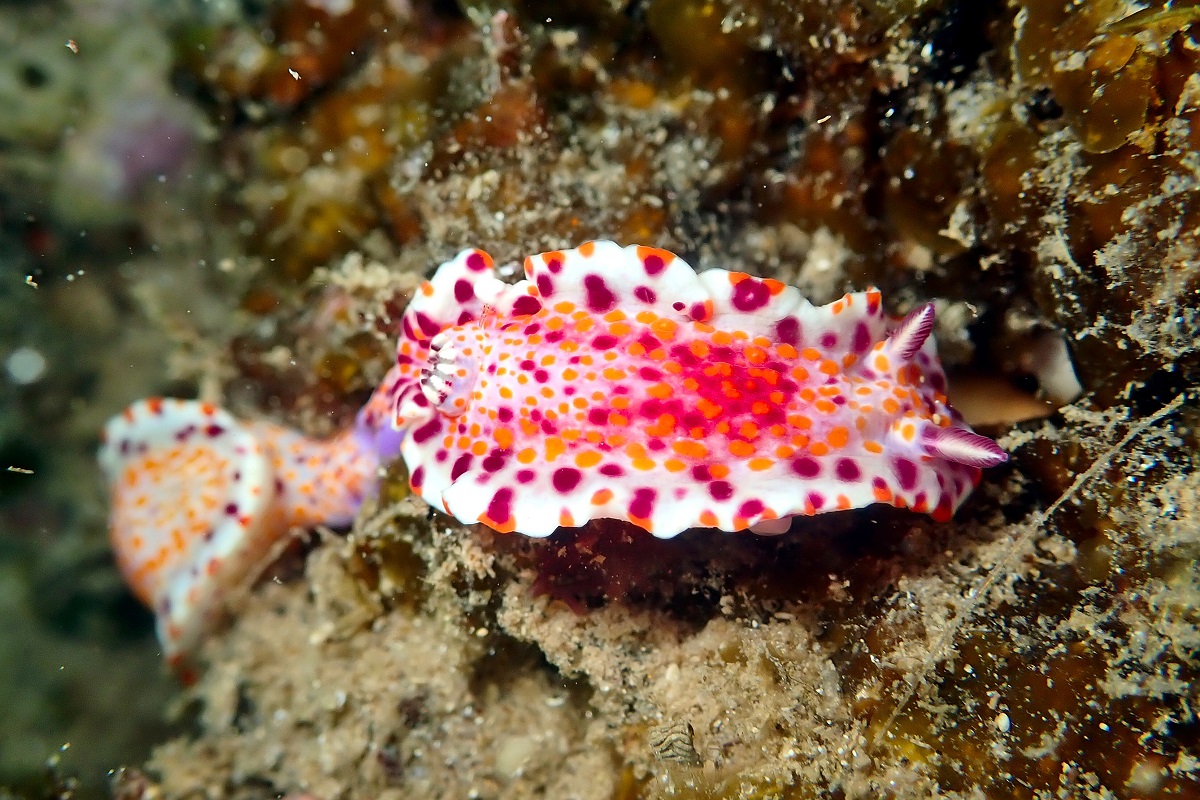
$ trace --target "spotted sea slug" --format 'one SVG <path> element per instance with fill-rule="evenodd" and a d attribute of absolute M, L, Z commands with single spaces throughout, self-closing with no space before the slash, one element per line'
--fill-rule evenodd
<path fill-rule="evenodd" d="M 119 568 L 135 595 L 156 613 L 158 636 L 170 661 L 189 651 L 222 607 L 224 593 L 250 579 L 253 571 L 264 566 L 275 545 L 291 528 L 349 524 L 370 487 L 378 466 L 376 449 L 357 439 L 358 430 L 327 440 L 314 440 L 268 422 L 242 422 L 212 404 L 152 397 L 135 403 L 105 425 L 99 460 L 110 487 L 110 536 Z"/>
<path fill-rule="evenodd" d="M 598 518 L 619 518 L 664 538 L 694 527 L 781 534 L 792 518 L 883 502 L 948 520 L 988 468 L 1008 459 L 994 442 L 971 431 L 947 401 L 945 380 L 932 339 L 933 306 L 924 304 L 900 320 L 885 315 L 878 290 L 852 293 L 826 306 L 814 306 L 787 284 L 718 269 L 698 274 L 681 258 L 660 249 L 598 241 L 525 259 L 525 280 L 510 286 L 498 279 L 486 252 L 465 250 L 422 284 L 401 320 L 396 364 L 359 415 L 354 429 L 330 440 L 314 440 L 266 423 L 241 423 L 222 410 L 191 401 L 143 400 L 109 423 L 101 456 L 112 490 L 111 532 L 120 565 L 135 591 L 158 613 L 160 637 L 169 656 L 189 649 L 219 607 L 221 591 L 245 577 L 289 526 L 347 523 L 372 485 L 379 465 L 402 456 L 415 494 L 461 521 L 539 537 Z"/>

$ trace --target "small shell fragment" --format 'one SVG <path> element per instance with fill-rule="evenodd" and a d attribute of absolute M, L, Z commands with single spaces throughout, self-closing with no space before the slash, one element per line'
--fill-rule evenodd
<path fill-rule="evenodd" d="M 703 762 L 694 745 L 694 730 L 689 722 L 676 722 L 651 729 L 649 733 L 649 743 L 656 758 L 661 761 L 673 762 L 691 766 L 700 766 Z"/>

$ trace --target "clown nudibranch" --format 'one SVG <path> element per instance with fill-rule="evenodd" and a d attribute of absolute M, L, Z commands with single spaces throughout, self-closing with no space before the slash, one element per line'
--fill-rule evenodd
<path fill-rule="evenodd" d="M 885 316 L 879 292 L 871 289 L 816 307 L 785 283 L 718 269 L 700 273 L 666 250 L 598 241 L 525 259 L 525 280 L 510 286 L 498 279 L 486 252 L 466 249 L 421 285 L 401 320 L 396 364 L 358 416 L 354 430 L 319 441 L 271 424 L 240 422 L 218 408 L 192 401 L 153 399 L 139 402 L 108 423 L 100 458 L 112 488 L 111 536 L 120 567 L 137 594 L 155 609 L 165 653 L 173 659 L 190 649 L 220 606 L 221 592 L 245 578 L 289 527 L 348 523 L 385 462 L 402 456 L 415 494 L 461 521 L 539 537 L 598 518 L 620 518 L 663 538 L 693 527 L 780 534 L 792 517 L 887 503 L 948 519 L 980 479 L 981 469 L 1003 463 L 1008 455 L 990 439 L 973 433 L 947 401 L 945 379 L 932 339 L 933 305 L 923 305 L 900 320 Z"/>

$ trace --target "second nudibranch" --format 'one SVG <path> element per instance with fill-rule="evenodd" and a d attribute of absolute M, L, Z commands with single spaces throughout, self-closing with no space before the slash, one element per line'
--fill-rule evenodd
<path fill-rule="evenodd" d="M 887 503 L 948 519 L 980 479 L 981 469 L 1007 460 L 1003 449 L 969 429 L 947 402 L 944 377 L 931 336 L 934 307 L 926 304 L 899 321 L 885 316 L 877 290 L 855 293 L 818 308 L 786 284 L 719 269 L 700 273 L 666 250 L 599 241 L 526 259 L 524 280 L 511 286 L 497 279 L 489 255 L 465 250 L 422 284 L 401 320 L 396 364 L 358 416 L 354 430 L 320 441 L 270 423 L 242 422 L 217 407 L 195 401 L 141 400 L 108 423 L 100 457 L 111 491 L 110 534 L 120 567 L 136 594 L 155 610 L 165 653 L 173 661 L 192 648 L 232 589 L 250 579 L 290 528 L 348 524 L 374 486 L 380 466 L 401 455 L 414 492 L 461 521 L 539 537 L 598 518 L 618 518 L 665 538 L 692 527 L 779 534 L 792 517 Z"/>
<path fill-rule="evenodd" d="M 347 525 L 374 485 L 381 455 L 387 455 L 387 429 L 367 428 L 361 422 L 383 417 L 382 395 L 376 395 L 359 414 L 360 426 L 329 439 L 312 439 L 272 423 L 240 421 L 211 403 L 151 397 L 133 404 L 105 425 L 99 459 L 110 488 L 109 534 L 120 571 L 135 595 L 155 612 L 158 636 L 168 661 L 174 663 L 194 645 L 221 609 L 231 590 L 248 583 L 275 553 L 277 545 L 291 529 Z"/>
<path fill-rule="evenodd" d="M 598 518 L 620 518 L 664 538 L 692 527 L 779 532 L 789 518 L 886 502 L 948 519 L 980 479 L 980 470 L 1008 458 L 994 442 L 972 432 L 947 402 L 945 380 L 932 339 L 933 307 L 925 304 L 900 321 L 885 316 L 878 290 L 861 291 L 819 308 L 782 283 L 718 269 L 698 274 L 685 262 L 666 250 L 601 241 L 526 259 L 524 281 L 511 286 L 498 281 L 487 253 L 470 249 L 441 267 L 416 295 L 402 320 L 397 369 L 389 390 L 395 393 L 393 427 L 407 432 L 400 446 L 414 492 L 462 521 L 539 537 Z"/>

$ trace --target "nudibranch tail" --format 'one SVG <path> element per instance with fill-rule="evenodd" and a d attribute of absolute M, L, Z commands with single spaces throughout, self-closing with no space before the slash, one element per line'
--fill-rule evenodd
<path fill-rule="evenodd" d="M 849 294 L 826 306 L 813 306 L 793 286 L 717 269 L 697 275 L 685 261 L 664 250 L 591 241 L 573 250 L 549 252 L 525 259 L 525 280 L 509 287 L 499 283 L 478 251 L 466 251 L 440 268 L 413 302 L 423 317 L 406 326 L 397 352 L 400 369 L 413 368 L 397 383 L 394 424 L 408 433 L 400 445 L 414 491 L 461 520 L 536 536 L 604 517 L 627 520 L 659 536 L 672 536 L 689 527 L 779 531 L 785 518 L 885 502 L 948 518 L 980 479 L 980 470 L 1007 458 L 995 443 L 969 431 L 945 398 L 945 380 L 931 335 L 934 312 L 927 304 L 899 322 L 886 317 L 878 290 Z"/>
<path fill-rule="evenodd" d="M 153 398 L 135 403 L 107 423 L 99 458 L 110 488 L 110 536 L 119 567 L 135 595 L 155 611 L 158 635 L 166 656 L 173 661 L 192 649 L 220 612 L 225 592 L 248 579 L 290 527 L 348 523 L 372 484 L 378 463 L 375 451 L 364 448 L 353 431 L 325 441 L 309 439 L 287 429 L 267 423 L 244 423 L 209 403 Z"/>

